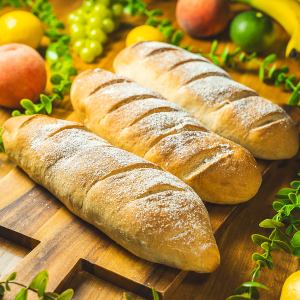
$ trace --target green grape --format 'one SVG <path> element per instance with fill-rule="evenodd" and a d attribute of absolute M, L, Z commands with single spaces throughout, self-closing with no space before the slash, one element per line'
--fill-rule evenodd
<path fill-rule="evenodd" d="M 101 29 L 97 28 L 94 28 L 88 32 L 88 37 L 93 40 L 95 40 L 102 44 L 106 42 L 107 41 L 107 37 L 106 35 Z"/>
<path fill-rule="evenodd" d="M 89 63 L 93 62 L 95 58 L 95 56 L 92 50 L 86 47 L 83 47 L 80 52 L 80 57 L 84 62 Z"/>
<path fill-rule="evenodd" d="M 109 16 L 110 12 L 108 8 L 102 4 L 96 4 L 91 12 L 91 15 L 95 16 L 101 19 L 105 18 L 105 17 Z"/>
<path fill-rule="evenodd" d="M 80 8 L 76 10 L 75 9 L 74 13 L 79 16 L 83 16 L 84 18 L 85 14 L 85 11 L 81 8 Z"/>
<path fill-rule="evenodd" d="M 92 1 L 87 1 L 87 0 L 83 2 L 82 8 L 85 12 L 89 12 L 93 9 L 94 5 L 94 2 Z"/>
<path fill-rule="evenodd" d="M 102 28 L 106 33 L 110 33 L 114 31 L 115 27 L 115 25 L 112 19 L 108 18 L 105 18 L 102 22 Z"/>
<path fill-rule="evenodd" d="M 102 19 L 96 16 L 92 16 L 88 19 L 87 28 L 100 28 L 102 23 Z"/>
<path fill-rule="evenodd" d="M 73 48 L 76 53 L 80 53 L 81 50 L 84 46 L 85 48 L 86 40 L 84 39 L 79 39 L 75 41 L 73 45 Z"/>
<path fill-rule="evenodd" d="M 71 27 L 71 34 L 72 38 L 76 40 L 79 39 L 84 38 L 85 36 L 85 32 L 84 27 L 78 24 L 73 24 Z"/>
<path fill-rule="evenodd" d="M 114 4 L 112 7 L 112 11 L 114 16 L 118 17 L 122 15 L 123 11 L 123 6 L 120 4 Z"/>
<path fill-rule="evenodd" d="M 102 4 L 106 6 L 109 6 L 110 2 L 110 0 L 97 0 L 97 4 L 100 3 L 98 4 Z"/>
<path fill-rule="evenodd" d="M 103 47 L 102 46 L 98 41 L 94 40 L 88 40 L 86 43 L 86 47 L 90 49 L 91 52 L 92 50 L 92 53 L 96 56 L 100 55 L 103 51 Z"/>

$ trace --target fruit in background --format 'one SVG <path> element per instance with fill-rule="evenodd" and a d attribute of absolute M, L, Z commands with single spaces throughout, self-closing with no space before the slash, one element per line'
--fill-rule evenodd
<path fill-rule="evenodd" d="M 129 32 L 126 39 L 126 46 L 128 46 L 139 42 L 146 41 L 158 41 L 162 42 L 166 40 L 165 39 L 162 33 L 156 28 L 152 26 L 146 25 L 143 25 L 136 27 Z"/>
<path fill-rule="evenodd" d="M 244 3 L 249 5 L 267 14 L 273 18 L 280 24 L 284 27 L 284 29 L 292 36 L 287 46 L 286 53 L 286 57 L 296 57 L 299 52 L 300 54 L 300 1 L 298 0 L 243 0 L 234 0 L 237 2 Z"/>
<path fill-rule="evenodd" d="M 247 52 L 261 52 L 266 50 L 272 45 L 275 40 L 275 34 L 274 25 L 272 19 L 265 15 L 260 12 L 254 11 L 247 11 L 241 13 L 236 16 L 231 23 L 230 28 L 230 36 L 233 42 Z"/>
<path fill-rule="evenodd" d="M 288 277 L 284 283 L 281 294 L 280 300 L 300 300 L 300 271 L 296 271 L 298 272 L 295 272 Z"/>
<path fill-rule="evenodd" d="M 11 43 L 18 43 L 25 44 L 33 48 L 37 48 L 39 45 L 43 36 L 43 26 L 39 19 L 34 15 L 26 11 L 12 11 L 5 14 L 0 18 L 0 45 Z"/>
<path fill-rule="evenodd" d="M 11 108 L 16 108 L 20 107 L 20 99 L 27 98 L 34 100 L 38 100 L 39 94 L 44 91 L 46 85 L 47 77 L 45 65 L 44 61 L 37 51 L 30 47 L 22 44 L 9 44 L 0 46 L 0 105 Z"/>
<path fill-rule="evenodd" d="M 203 0 L 178 0 L 176 8 L 176 14 L 177 20 L 179 24 L 186 32 L 192 36 L 197 37 L 208 37 L 213 36 L 223 31 L 226 27 L 228 23 L 230 14 L 229 1 L 227 0 L 209 0 L 211 1 Z"/>
<path fill-rule="evenodd" d="M 103 51 L 103 45 L 107 42 L 108 38 L 107 35 L 117 29 L 118 18 L 123 14 L 123 6 L 120 4 L 113 4 L 113 1 L 107 0 L 85 0 L 80 8 L 76 10 L 69 15 L 70 32 L 72 37 L 73 49 L 85 63 L 92 63 L 98 55 L 99 56 Z"/>

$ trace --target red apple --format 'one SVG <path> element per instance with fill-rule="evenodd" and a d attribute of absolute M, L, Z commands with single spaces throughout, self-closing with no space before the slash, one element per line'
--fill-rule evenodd
<path fill-rule="evenodd" d="M 40 93 L 44 91 L 46 85 L 47 75 L 44 61 L 37 51 L 30 47 L 22 44 L 8 44 L 6 45 L 0 46 L 0 105 L 11 108 L 16 108 L 20 107 L 20 100 L 24 98 L 28 98 L 32 100 L 38 100 Z"/>
<path fill-rule="evenodd" d="M 177 20 L 180 26 L 188 33 L 192 36 L 197 37 L 208 37 L 213 36 L 219 33 L 225 29 L 228 23 L 230 14 L 229 0 L 179 0 L 177 3 L 176 12 Z"/>

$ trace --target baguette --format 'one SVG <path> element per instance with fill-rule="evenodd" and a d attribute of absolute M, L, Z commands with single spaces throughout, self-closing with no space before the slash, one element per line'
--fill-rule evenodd
<path fill-rule="evenodd" d="M 232 142 L 206 130 L 198 121 L 178 106 L 165 100 L 159 95 L 125 78 L 101 69 L 95 69 L 83 72 L 75 80 L 71 89 L 71 99 L 74 109 L 78 112 L 86 127 L 107 140 L 114 145 L 136 154 L 158 165 L 181 179 L 193 188 L 204 201 L 223 204 L 234 204 L 248 200 L 255 195 L 261 183 L 261 175 L 254 159 L 248 151 Z"/>
<path fill-rule="evenodd" d="M 136 255 L 150 261 L 164 264 L 181 269 L 199 272 L 213 272 L 219 263 L 219 252 L 213 236 L 208 214 L 203 203 L 193 190 L 174 176 L 163 171 L 157 166 L 121 149 L 116 148 L 97 136 L 87 131 L 78 123 L 60 120 L 40 115 L 10 118 L 4 125 L 3 139 L 5 148 L 9 158 L 16 162 L 32 179 L 46 188 L 53 194 L 71 211 L 76 215 L 95 226 L 119 244 Z"/>
<path fill-rule="evenodd" d="M 114 69 L 120 74 L 137 81 L 139 83 L 160 93 L 169 100 L 180 105 L 190 112 L 210 130 L 245 147 L 257 158 L 274 160 L 291 158 L 297 153 L 299 145 L 298 133 L 292 120 L 279 106 L 261 97 L 253 90 L 232 80 L 228 73 L 211 63 L 205 58 L 199 55 L 193 54 L 182 49 L 168 44 L 157 42 L 141 42 L 127 48 L 120 52 L 114 62 Z"/>

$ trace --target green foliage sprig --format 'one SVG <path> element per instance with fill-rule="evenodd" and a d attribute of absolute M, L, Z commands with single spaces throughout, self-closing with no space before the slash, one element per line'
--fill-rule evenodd
<path fill-rule="evenodd" d="M 11 285 L 16 285 L 22 287 L 16 295 L 15 294 L 14 300 L 27 300 L 28 292 L 30 291 L 36 294 L 40 300 L 70 300 L 73 298 L 74 292 L 72 289 L 68 289 L 60 294 L 53 292 L 46 292 L 47 283 L 48 283 L 49 276 L 47 271 L 41 271 L 36 275 L 28 286 L 25 285 L 16 281 L 17 273 L 15 272 L 10 274 L 5 280 L 0 282 L 0 299 L 4 298 L 5 293 L 11 291 Z"/>
<path fill-rule="evenodd" d="M 217 40 L 214 40 L 211 45 L 211 47 L 209 53 L 201 53 L 202 55 L 207 57 L 211 59 L 213 63 L 219 66 L 230 68 L 236 68 L 239 63 L 245 63 L 250 61 L 257 57 L 257 53 L 248 54 L 242 51 L 240 47 L 238 47 L 231 51 L 230 52 L 229 47 L 227 47 L 219 54 L 218 52 L 219 44 Z"/>
<path fill-rule="evenodd" d="M 288 100 L 288 105 L 296 106 L 295 105 L 300 106 L 300 81 L 298 81 L 295 75 L 289 73 L 289 68 L 286 66 L 277 67 L 276 62 L 277 57 L 275 54 L 271 54 L 264 59 L 260 66 L 259 71 L 259 77 L 261 81 L 269 82 L 274 85 L 279 87 L 279 86 L 283 87 L 287 91 L 291 93 L 291 94 Z"/>
<path fill-rule="evenodd" d="M 250 281 L 244 283 L 236 289 L 235 294 L 226 299 L 229 300 L 234 300 L 249 299 L 254 300 L 259 299 L 259 289 L 269 289 L 264 285 L 257 281 L 264 268 L 273 269 L 274 264 L 272 254 L 275 251 L 283 251 L 300 258 L 300 221 L 299 217 L 300 207 L 300 180 L 290 182 L 290 187 L 280 189 L 272 206 L 276 214 L 270 219 L 266 219 L 260 222 L 259 226 L 269 231 L 269 235 L 253 234 L 251 237 L 253 242 L 261 248 L 262 252 L 253 254 L 252 259 L 255 263 L 255 267 L 252 272 Z"/>
<path fill-rule="evenodd" d="M 183 33 L 181 30 L 177 30 L 173 25 L 171 21 L 165 18 L 160 18 L 163 14 L 162 10 L 158 9 L 149 9 L 146 3 L 142 0 L 118 0 L 124 7 L 124 12 L 132 16 L 142 16 L 146 17 L 145 23 L 152 26 L 157 28 L 161 31 L 165 38 L 167 42 L 175 45 L 179 45 L 183 37 Z"/>

